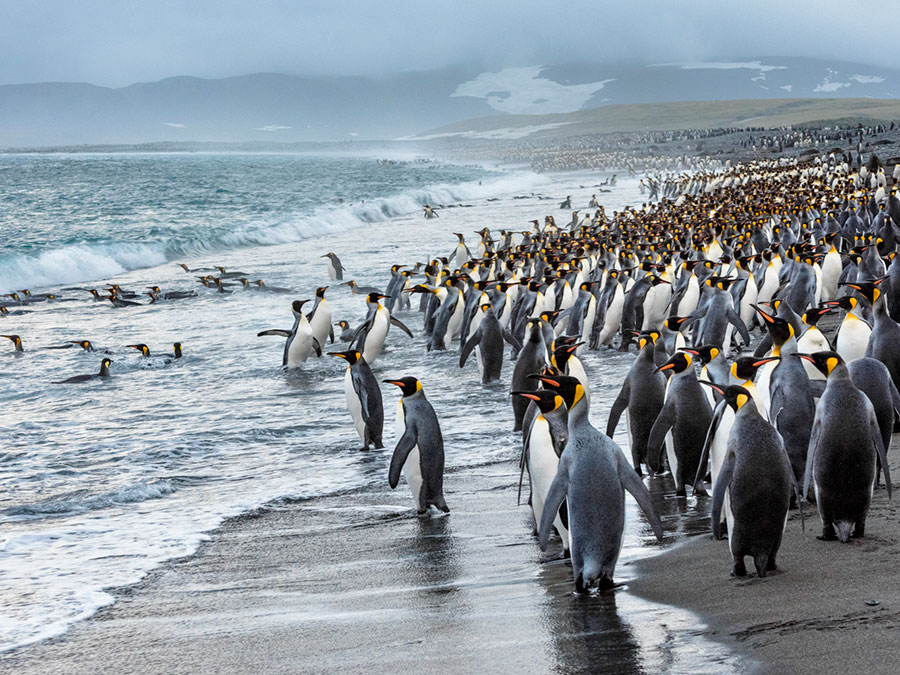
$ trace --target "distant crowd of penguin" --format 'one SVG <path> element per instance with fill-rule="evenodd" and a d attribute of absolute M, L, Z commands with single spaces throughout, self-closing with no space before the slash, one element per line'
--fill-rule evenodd
<path fill-rule="evenodd" d="M 664 533 L 642 475 L 670 471 L 677 496 L 711 494 L 712 529 L 717 539 L 727 532 L 734 576 L 745 576 L 747 555 L 761 578 L 773 571 L 790 508 L 815 503 L 822 524 L 820 539 L 845 541 L 864 536 L 867 512 L 882 474 L 888 499 L 892 491 L 886 454 L 900 409 L 900 227 L 900 200 L 880 169 L 852 168 L 837 154 L 806 162 L 789 159 L 758 162 L 682 178 L 658 202 L 607 214 L 603 208 L 560 226 L 551 214 L 522 231 L 480 229 L 472 249 L 461 232 L 451 255 L 408 266 L 394 264 L 384 291 L 343 282 L 365 298 L 368 314 L 357 328 L 342 320 L 340 337 L 350 348 L 330 354 L 346 360 L 345 400 L 364 449 L 383 447 L 384 408 L 379 382 L 372 370 L 393 325 L 412 335 L 395 313 L 416 307 L 423 314 L 427 351 L 448 350 L 457 342 L 461 369 L 474 353 L 481 383 L 500 380 L 507 347 L 514 361 L 510 386 L 513 429 L 522 433 L 521 468 L 530 488 L 529 502 L 542 551 L 557 536 L 561 555 L 571 558 L 575 590 L 611 589 L 624 527 L 624 491 L 631 492 L 657 538 Z M 439 421 L 417 377 L 383 379 L 400 390 L 396 437 L 388 478 L 393 489 L 405 474 L 419 515 L 450 511 L 443 494 L 444 447 Z M 614 401 L 604 432 L 590 422 L 591 377 L 579 357 L 585 349 L 632 349 L 638 353 Z M 303 313 L 305 301 L 293 302 L 294 325 L 290 330 L 261 332 L 286 336 L 283 366 L 297 368 L 334 338 L 332 316 L 320 287 L 310 313 Z M 611 438 L 624 415 L 630 444 L 628 456 Z M 827 335 L 818 325 L 822 316 L 844 313 L 835 335 Z M 325 255 L 331 280 L 342 280 L 345 269 L 333 251 Z"/>

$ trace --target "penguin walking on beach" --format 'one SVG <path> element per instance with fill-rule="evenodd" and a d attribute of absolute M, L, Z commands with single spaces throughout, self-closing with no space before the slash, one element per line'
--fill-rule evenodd
<path fill-rule="evenodd" d="M 663 539 L 662 523 L 655 511 L 649 491 L 628 463 L 618 445 L 591 425 L 588 419 L 588 409 L 583 388 L 576 378 L 560 375 L 540 377 L 544 385 L 556 389 L 561 395 L 569 410 L 567 441 L 559 462 L 558 470 L 546 498 L 539 528 L 539 543 L 541 550 L 546 550 L 553 524 L 564 499 L 567 505 L 572 566 L 575 589 L 577 593 L 585 593 L 597 582 L 601 590 L 612 589 L 615 568 L 621 548 L 625 516 L 625 491 L 630 492 L 644 512 L 657 538 Z"/>
<path fill-rule="evenodd" d="M 349 363 L 345 373 L 344 387 L 347 406 L 363 445 L 362 450 L 368 450 L 371 444 L 377 449 L 383 448 L 382 439 L 384 414 L 381 390 L 375 377 L 359 351 L 351 350 L 340 352 L 329 352 L 330 355 L 345 359 Z"/>
<path fill-rule="evenodd" d="M 712 416 L 709 404 L 693 369 L 693 356 L 685 352 L 678 352 L 657 371 L 672 370 L 672 375 L 667 386 L 664 404 L 651 430 L 647 446 L 648 454 L 659 453 L 664 443 L 671 473 L 675 482 L 677 496 L 686 496 L 686 485 L 695 479 L 703 447 Z M 696 494 L 706 494 L 702 487 L 697 487 Z"/>
<path fill-rule="evenodd" d="M 480 308 L 482 318 L 475 332 L 464 344 L 461 353 L 459 363 L 460 369 L 464 366 L 469 355 L 475 350 L 480 376 L 484 384 L 500 379 L 502 370 L 504 349 L 504 340 L 508 341 L 516 350 L 521 350 L 522 346 L 516 338 L 502 328 L 491 304 L 485 303 Z"/>
<path fill-rule="evenodd" d="M 337 255 L 333 252 L 330 252 L 321 256 L 323 258 L 327 258 L 328 262 L 328 272 L 330 280 L 343 280 L 343 273 L 345 269 Z"/>
<path fill-rule="evenodd" d="M 648 456 L 647 445 L 652 427 L 663 406 L 665 396 L 666 380 L 664 375 L 658 371 L 654 358 L 654 342 L 650 336 L 646 334 L 639 337 L 639 353 L 623 383 L 619 393 L 611 408 L 606 430 L 606 435 L 612 438 L 622 413 L 625 413 L 633 466 L 638 475 L 642 475 L 641 465 L 646 464 L 652 473 L 659 470 L 658 453 Z"/>
<path fill-rule="evenodd" d="M 876 458 L 880 459 L 884 471 L 888 497 L 891 498 L 891 484 L 882 433 L 873 407 L 867 396 L 853 384 L 848 368 L 837 352 L 826 351 L 798 356 L 814 364 L 827 377 L 825 390 L 818 403 L 810 441 L 805 473 L 803 493 L 806 498 L 811 482 L 815 490 L 815 498 L 823 527 L 821 539 L 848 542 L 850 538 L 864 537 L 865 523 L 876 477 Z"/>
<path fill-rule="evenodd" d="M 544 504 L 558 469 L 559 459 L 565 446 L 568 435 L 568 410 L 558 391 L 543 389 L 533 391 L 512 393 L 535 402 L 538 410 L 529 427 L 524 433 L 520 471 L 527 469 L 530 483 L 530 503 L 534 520 L 535 534 L 541 522 Z M 565 555 L 569 549 L 568 520 L 566 507 L 563 505 L 552 523 L 560 537 Z"/>
<path fill-rule="evenodd" d="M 275 335 L 287 338 L 284 349 L 282 366 L 286 369 L 295 369 L 303 365 L 312 353 L 321 354 L 321 346 L 313 334 L 312 329 L 307 318 L 303 313 L 303 305 L 310 300 L 292 302 L 292 312 L 294 316 L 294 324 L 291 330 L 271 329 L 259 332 L 257 337 Z"/>
<path fill-rule="evenodd" d="M 779 434 L 768 421 L 761 416 L 749 392 L 741 387 L 733 386 L 718 389 L 725 402 L 735 413 L 734 423 L 729 437 L 725 459 L 713 491 L 712 522 L 714 537 L 719 538 L 722 507 L 727 493 L 731 503 L 732 521 L 729 525 L 728 537 L 733 563 L 732 575 L 736 577 L 746 576 L 745 556 L 752 556 L 759 578 L 777 569 L 776 560 L 786 522 L 792 491 L 797 492 L 790 463 Z"/>
<path fill-rule="evenodd" d="M 430 505 L 446 513 L 450 513 L 443 494 L 444 448 L 440 426 L 432 405 L 426 398 L 420 381 L 414 377 L 405 377 L 395 380 L 383 380 L 402 389 L 402 397 L 398 404 L 396 420 L 397 433 L 400 437 L 392 455 L 389 472 L 389 484 L 392 489 L 396 488 L 402 470 L 407 480 L 419 515 L 425 515 Z"/>
<path fill-rule="evenodd" d="M 332 312 L 328 303 L 324 296 L 328 286 L 317 288 L 315 292 L 315 299 L 313 308 L 307 316 L 313 334 L 320 346 L 325 344 L 328 337 L 333 345 L 334 341 L 334 333 L 332 323 Z"/>
<path fill-rule="evenodd" d="M 402 322 L 391 316 L 390 312 L 379 301 L 387 296 L 383 294 L 374 292 L 367 295 L 368 314 L 365 320 L 356 330 L 355 344 L 357 349 L 361 351 L 366 362 L 371 366 L 375 362 L 382 352 L 386 337 L 392 324 L 398 326 L 412 339 L 413 334 Z"/>

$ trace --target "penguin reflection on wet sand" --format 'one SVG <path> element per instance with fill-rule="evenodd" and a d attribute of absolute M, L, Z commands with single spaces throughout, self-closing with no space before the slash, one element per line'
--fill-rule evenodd
<path fill-rule="evenodd" d="M 811 482 L 815 490 L 815 498 L 823 527 L 822 540 L 839 540 L 845 543 L 851 538 L 864 537 L 865 525 L 876 476 L 876 457 L 880 460 L 884 471 L 888 497 L 891 498 L 891 484 L 882 435 L 874 408 L 866 395 L 853 384 L 850 373 L 842 358 L 836 352 L 826 351 L 812 354 L 796 354 L 800 358 L 814 364 L 826 377 L 826 386 L 817 406 L 810 441 L 805 473 L 803 493 L 806 498 Z"/>
<path fill-rule="evenodd" d="M 351 350 L 342 352 L 330 352 L 329 355 L 345 359 L 348 364 L 345 374 L 344 387 L 347 406 L 354 421 L 355 427 L 363 443 L 361 450 L 369 450 L 371 444 L 377 449 L 383 448 L 382 439 L 384 412 L 380 387 L 371 370 L 359 351 Z"/>
<path fill-rule="evenodd" d="M 558 470 L 546 498 L 539 528 L 539 543 L 542 550 L 546 550 L 553 524 L 563 500 L 567 503 L 572 565 L 576 593 L 588 592 L 596 581 L 602 591 L 612 588 L 614 571 L 621 549 L 625 516 L 625 489 L 631 493 L 644 513 L 657 538 L 663 540 L 662 524 L 653 506 L 651 495 L 628 462 L 619 446 L 592 426 L 588 419 L 588 409 L 582 384 L 570 375 L 540 376 L 544 385 L 558 391 L 569 409 L 567 442 L 560 458 Z"/>
<path fill-rule="evenodd" d="M 406 477 L 419 515 L 424 516 L 431 505 L 443 512 L 450 513 L 443 494 L 444 451 L 441 429 L 432 405 L 426 398 L 421 383 L 414 377 L 404 377 L 399 379 L 385 379 L 384 383 L 393 384 L 401 389 L 402 397 L 397 407 L 396 426 L 399 439 L 392 456 L 389 472 L 389 484 L 392 490 L 398 485 L 401 469 Z"/>

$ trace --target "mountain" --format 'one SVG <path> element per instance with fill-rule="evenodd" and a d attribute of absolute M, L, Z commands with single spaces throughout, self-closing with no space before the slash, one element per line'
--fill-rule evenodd
<path fill-rule="evenodd" d="M 266 73 L 219 79 L 176 77 L 114 89 L 79 83 L 43 83 L 0 86 L 0 147 L 39 147 L 81 144 L 116 144 L 189 141 L 202 142 L 271 142 L 340 141 L 421 136 L 423 131 L 491 115 L 538 115 L 570 113 L 612 105 L 682 101 L 819 98 L 891 98 L 900 93 L 900 71 L 856 63 L 787 57 L 749 57 L 741 60 L 652 64 L 579 64 L 513 67 L 490 73 L 466 64 L 433 71 L 410 72 L 381 77 L 307 77 Z"/>

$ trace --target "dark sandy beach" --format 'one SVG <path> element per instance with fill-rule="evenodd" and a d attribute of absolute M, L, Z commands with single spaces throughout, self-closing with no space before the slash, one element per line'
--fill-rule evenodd
<path fill-rule="evenodd" d="M 277 506 L 225 522 L 193 557 L 168 563 L 135 586 L 115 591 L 117 602 L 59 637 L 0 656 L 0 671 L 20 673 L 216 673 L 383 672 L 407 673 L 526 672 L 726 672 L 740 669 L 729 651 L 701 636 L 706 630 L 688 613 L 645 602 L 622 588 L 604 595 L 583 598 L 572 594 L 571 567 L 557 560 L 541 564 L 542 555 L 530 535 L 529 508 L 517 507 L 515 460 L 449 473 L 445 486 L 452 512 L 447 518 L 415 519 L 405 483 L 396 492 L 378 489 Z M 655 495 L 671 535 L 705 529 L 708 520 L 681 501 L 662 496 L 669 477 L 654 478 Z M 651 534 L 629 499 L 628 517 L 647 546 L 640 555 L 654 554 Z M 627 585 L 635 572 L 629 560 L 621 560 L 617 577 Z"/>

